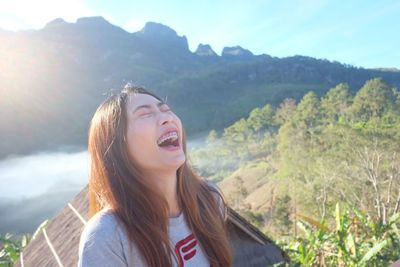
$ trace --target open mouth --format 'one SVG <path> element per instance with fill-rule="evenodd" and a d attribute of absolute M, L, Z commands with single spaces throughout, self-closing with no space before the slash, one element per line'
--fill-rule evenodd
<path fill-rule="evenodd" d="M 175 148 L 179 147 L 179 141 L 178 134 L 176 131 L 172 131 L 160 137 L 157 141 L 158 146 L 164 148 Z"/>

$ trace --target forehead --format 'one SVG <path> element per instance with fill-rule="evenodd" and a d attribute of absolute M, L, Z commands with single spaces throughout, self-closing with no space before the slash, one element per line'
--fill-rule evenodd
<path fill-rule="evenodd" d="M 156 98 L 150 95 L 146 94 L 134 94 L 132 93 L 128 95 L 127 100 L 127 109 L 129 110 L 133 110 L 137 107 L 143 105 L 151 105 L 159 103 L 160 101 Z"/>

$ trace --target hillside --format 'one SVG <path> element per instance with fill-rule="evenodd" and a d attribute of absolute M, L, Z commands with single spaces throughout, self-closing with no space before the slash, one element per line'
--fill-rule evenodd
<path fill-rule="evenodd" d="M 400 175 L 400 144 L 399 126 L 400 118 L 400 92 L 381 79 L 370 79 L 354 94 L 350 93 L 348 85 L 342 83 L 330 89 L 326 94 L 319 97 L 311 91 L 304 95 L 300 102 L 296 103 L 293 99 L 287 99 L 275 108 L 269 104 L 255 108 L 251 112 L 222 131 L 210 131 L 205 146 L 192 151 L 193 164 L 200 174 L 218 182 L 231 206 L 240 211 L 262 229 L 274 235 L 294 234 L 295 220 L 298 214 L 324 220 L 334 213 L 336 203 L 340 203 L 360 210 L 375 221 L 387 222 L 389 217 L 400 212 Z"/>
<path fill-rule="evenodd" d="M 307 92 L 297 103 L 294 99 L 285 99 L 277 108 L 269 104 L 255 108 L 245 116 L 220 131 L 211 130 L 208 135 L 206 145 L 193 150 L 191 156 L 194 166 L 201 175 L 217 181 L 230 205 L 260 229 L 277 240 L 289 252 L 293 266 L 386 266 L 399 259 L 400 195 L 400 91 L 379 78 L 366 81 L 356 92 L 351 93 L 348 84 L 340 83 L 321 96 L 312 91 Z"/>

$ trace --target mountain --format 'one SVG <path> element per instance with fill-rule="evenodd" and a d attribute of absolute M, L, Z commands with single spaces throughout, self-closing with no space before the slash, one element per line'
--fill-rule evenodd
<path fill-rule="evenodd" d="M 197 50 L 196 48 L 195 54 L 201 56 L 210 56 L 214 57 L 218 55 L 213 51 L 213 50 L 210 45 L 206 44 L 207 45 L 199 44 Z"/>
<path fill-rule="evenodd" d="M 246 49 L 243 49 L 243 48 L 239 46 L 234 46 L 236 47 L 225 47 L 222 52 L 222 57 L 228 57 L 245 58 L 249 58 L 253 57 L 253 53 Z"/>
<path fill-rule="evenodd" d="M 222 129 L 243 116 L 255 107 L 268 103 L 275 105 L 288 97 L 300 99 L 304 93 L 313 90 L 320 95 L 339 82 L 347 82 L 353 92 L 367 80 L 379 76 L 393 86 L 400 87 L 400 72 L 396 70 L 358 68 L 336 62 L 301 56 L 279 58 L 264 54 L 256 55 L 241 47 L 225 47 L 219 57 L 210 46 L 200 45 L 195 52 L 189 51 L 187 37 L 178 35 L 173 29 L 160 23 L 148 22 L 141 31 L 130 33 L 100 17 L 79 18 L 76 23 L 68 23 L 61 19 L 56 19 L 48 23 L 43 29 L 17 32 L 0 31 L 0 140 L 0 157 L 15 154 L 23 154 L 43 150 L 52 150 L 67 146 L 85 147 L 89 121 L 100 102 L 113 90 L 119 90 L 127 81 L 142 85 L 164 97 L 168 96 L 168 100 L 182 120 L 190 137 L 207 132 L 211 129 Z"/>

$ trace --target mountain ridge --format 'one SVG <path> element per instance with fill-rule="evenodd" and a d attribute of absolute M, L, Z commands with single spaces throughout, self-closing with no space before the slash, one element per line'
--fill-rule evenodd
<path fill-rule="evenodd" d="M 0 33 L 0 61 L 2 65 L 0 84 L 0 122 L 2 126 L 0 138 L 8 141 L 0 143 L 0 157 L 15 154 L 31 153 L 38 150 L 51 150 L 63 145 L 86 146 L 88 124 L 92 114 L 111 89 L 116 90 L 128 82 L 144 86 L 163 97 L 167 97 L 173 107 L 184 123 L 190 137 L 207 132 L 212 129 L 221 129 L 243 116 L 254 107 L 268 103 L 277 104 L 287 97 L 300 99 L 304 93 L 314 89 L 319 96 L 336 84 L 346 81 L 355 92 L 365 81 L 375 77 L 383 77 L 391 86 L 400 87 L 400 72 L 360 68 L 326 60 L 303 56 L 279 58 L 265 54 L 255 55 L 250 51 L 238 46 L 226 47 L 224 56 L 213 53 L 211 46 L 204 48 L 214 56 L 203 56 L 189 50 L 186 36 L 177 34 L 175 30 L 160 23 L 148 22 L 140 32 L 130 33 L 100 17 L 79 18 L 74 24 L 57 18 L 49 23 L 41 30 Z"/>

